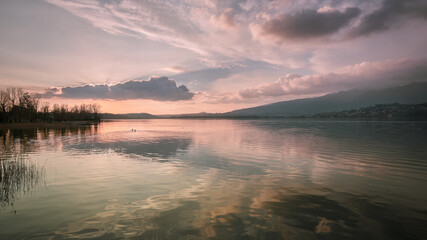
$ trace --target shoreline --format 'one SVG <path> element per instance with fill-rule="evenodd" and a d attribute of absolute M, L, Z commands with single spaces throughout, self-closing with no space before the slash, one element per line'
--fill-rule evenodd
<path fill-rule="evenodd" d="M 75 127 L 79 127 L 91 125 L 96 124 L 95 122 L 85 121 L 73 121 L 71 122 L 37 122 L 17 123 L 0 123 L 0 130 L 15 129 L 24 129 L 43 128 L 62 128 Z"/>

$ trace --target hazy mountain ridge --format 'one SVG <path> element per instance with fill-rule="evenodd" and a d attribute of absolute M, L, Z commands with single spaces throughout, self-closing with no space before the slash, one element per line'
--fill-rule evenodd
<path fill-rule="evenodd" d="M 427 82 L 412 83 L 402 86 L 378 90 L 370 89 L 360 89 L 344 91 L 325 95 L 320 97 L 293 100 L 280 102 L 256 107 L 237 110 L 221 114 L 221 116 L 228 117 L 245 117 L 249 116 L 258 117 L 286 117 L 312 115 L 327 112 L 334 112 L 366 107 L 382 104 L 398 103 L 403 104 L 419 104 L 427 102 Z"/>
<path fill-rule="evenodd" d="M 346 111 L 362 108 L 372 107 L 379 104 L 392 104 L 396 103 L 403 104 L 418 104 L 427 103 L 427 82 L 417 82 L 397 87 L 392 87 L 384 89 L 355 89 L 328 94 L 320 97 L 300 99 L 285 101 L 249 108 L 236 110 L 224 113 L 208 113 L 174 114 L 154 115 L 147 113 L 114 114 L 108 113 L 102 114 L 103 119 L 143 119 L 166 118 L 226 118 L 267 117 L 312 117 L 319 114 Z"/>
<path fill-rule="evenodd" d="M 103 119 L 151 119 L 158 118 L 157 116 L 147 113 L 137 113 L 119 114 L 106 113 L 102 114 L 102 116 Z"/>

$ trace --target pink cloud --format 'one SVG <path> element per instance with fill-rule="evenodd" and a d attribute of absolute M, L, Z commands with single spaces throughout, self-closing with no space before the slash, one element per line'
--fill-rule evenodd
<path fill-rule="evenodd" d="M 210 18 L 211 21 L 213 25 L 221 29 L 225 30 L 229 30 L 233 28 L 234 28 L 235 24 L 233 17 L 234 12 L 233 9 L 229 8 L 227 9 L 219 15 L 215 15 Z"/>
<path fill-rule="evenodd" d="M 346 67 L 339 69 L 335 72 L 308 75 L 288 74 L 276 81 L 246 88 L 239 91 L 239 95 L 243 98 L 276 97 L 276 96 L 309 94 L 333 92 L 353 88 L 380 87 L 396 85 L 417 81 L 426 81 L 427 71 L 427 59 L 419 60 L 407 60 L 393 61 L 371 62 L 365 62 L 351 66 Z"/>

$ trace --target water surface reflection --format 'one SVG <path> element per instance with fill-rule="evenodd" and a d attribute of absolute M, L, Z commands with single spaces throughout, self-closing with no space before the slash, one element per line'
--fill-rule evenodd
<path fill-rule="evenodd" d="M 133 121 L 107 121 L 97 128 L 58 133 L 52 131 L 35 133 L 28 155 L 35 162 L 46 161 L 46 188 L 35 190 L 32 196 L 16 201 L 23 214 L 13 217 L 0 215 L 0 237 L 9 238 L 35 237 L 53 239 L 85 238 L 104 239 L 339 239 L 422 239 L 426 235 L 427 209 L 424 204 L 427 199 L 427 152 L 427 124 L 418 122 L 359 122 L 256 120 L 155 120 Z M 31 222 L 30 216 L 43 217 L 43 221 Z"/>
<path fill-rule="evenodd" d="M 0 153 L 0 209 L 3 210 L 7 207 L 11 207 L 11 213 L 16 214 L 16 210 L 13 209 L 14 201 L 23 195 L 30 193 L 32 189 L 38 186 L 44 175 L 44 169 L 28 159 L 27 152 L 35 151 L 38 148 L 30 141 L 37 135 L 37 131 L 32 130 L 28 131 L 18 130 L 2 130 L 0 140 L 1 144 Z"/>

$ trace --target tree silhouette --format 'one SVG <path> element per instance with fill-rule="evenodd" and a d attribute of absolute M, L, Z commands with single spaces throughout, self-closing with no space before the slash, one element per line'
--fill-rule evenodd
<path fill-rule="evenodd" d="M 39 98 L 35 95 L 25 92 L 20 88 L 11 87 L 4 90 L 0 90 L 0 122 L 6 122 L 10 123 L 17 122 L 47 122 L 58 121 L 62 122 L 77 121 L 90 121 L 99 122 L 101 117 L 100 110 L 100 105 L 96 104 L 81 104 L 80 106 L 76 105 L 70 109 L 66 104 L 59 105 L 55 103 L 51 109 L 49 103 L 45 102 L 41 104 Z"/>

